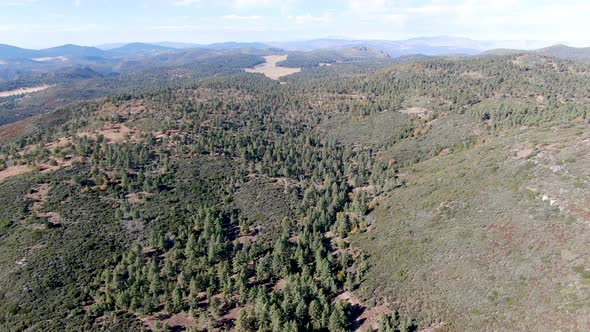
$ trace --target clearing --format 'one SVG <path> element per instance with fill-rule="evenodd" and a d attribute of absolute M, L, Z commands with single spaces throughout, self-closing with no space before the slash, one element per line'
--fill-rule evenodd
<path fill-rule="evenodd" d="M 38 62 L 45 62 L 57 60 L 64 61 L 68 60 L 68 58 L 64 56 L 59 56 L 57 57 L 46 57 L 32 58 L 31 60 Z"/>
<path fill-rule="evenodd" d="M 105 128 L 99 131 L 95 132 L 79 132 L 77 137 L 82 137 L 86 136 L 95 140 L 99 135 L 103 135 L 106 140 L 110 143 L 120 143 L 124 141 L 128 138 L 132 138 L 135 133 L 135 131 L 124 125 L 115 125 L 108 128 Z"/>
<path fill-rule="evenodd" d="M 264 56 L 265 63 L 256 66 L 252 68 L 245 69 L 246 72 L 253 73 L 259 73 L 263 74 L 269 78 L 275 80 L 277 80 L 282 77 L 301 72 L 301 68 L 279 67 L 276 63 L 287 60 L 288 55 L 286 54 L 282 55 L 274 55 Z"/>
<path fill-rule="evenodd" d="M 18 166 L 12 166 L 8 167 L 2 171 L 0 171 L 0 182 L 1 182 L 10 177 L 26 173 L 32 171 L 33 169 L 28 166 L 24 165 L 20 165 Z"/>
<path fill-rule="evenodd" d="M 4 91 L 0 91 L 0 98 L 12 96 L 16 95 L 20 95 L 29 93 L 38 92 L 46 89 L 52 86 L 50 85 L 42 85 L 38 86 L 25 88 L 20 88 L 12 90 Z"/>

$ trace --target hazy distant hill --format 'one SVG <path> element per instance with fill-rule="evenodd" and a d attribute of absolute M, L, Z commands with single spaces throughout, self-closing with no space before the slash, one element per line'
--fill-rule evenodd
<path fill-rule="evenodd" d="M 59 56 L 88 58 L 89 57 L 116 57 L 154 52 L 193 49 L 207 49 L 222 50 L 251 48 L 256 49 L 264 49 L 275 48 L 290 51 L 308 52 L 318 50 L 337 50 L 361 46 L 384 52 L 393 57 L 416 54 L 433 55 L 473 55 L 495 49 L 511 49 L 516 48 L 535 49 L 546 46 L 548 42 L 532 41 L 481 41 L 458 37 L 438 36 L 434 37 L 423 37 L 404 40 L 363 40 L 341 39 L 318 39 L 303 41 L 271 42 L 226 42 L 207 44 L 184 43 L 174 42 L 140 43 L 142 42 L 105 44 L 94 47 L 79 46 L 70 44 L 42 50 L 25 49 L 7 45 L 0 45 L 0 60 L 29 59 L 35 57 L 55 57 Z M 579 58 L 579 55 L 572 55 L 573 58 Z M 566 50 L 567 55 L 572 52 Z"/>
<path fill-rule="evenodd" d="M 84 57 L 99 57 L 107 55 L 106 52 L 95 47 L 91 47 L 69 44 L 60 46 L 41 50 L 39 51 L 45 56 L 61 56 Z"/>
<path fill-rule="evenodd" d="M 537 52 L 543 55 L 551 56 L 563 59 L 579 61 L 590 61 L 590 47 L 583 48 L 579 48 L 562 45 L 556 45 L 538 50 Z"/>
<path fill-rule="evenodd" d="M 590 62 L 590 47 L 582 48 L 577 48 L 559 44 L 552 46 L 531 51 L 515 49 L 494 49 L 480 53 L 481 56 L 487 56 L 491 55 L 498 56 L 512 55 L 522 53 L 534 53 L 552 57 L 567 60 L 583 62 Z"/>
<path fill-rule="evenodd" d="M 0 44 L 0 59 L 10 60 L 11 59 L 28 58 L 40 56 L 41 52 L 36 50 L 25 49 L 9 45 Z"/>
<path fill-rule="evenodd" d="M 498 48 L 500 49 L 495 49 L 483 52 L 479 55 L 486 56 L 503 56 L 510 55 L 527 52 L 528 51 L 522 50 L 512 49 Z"/>
<path fill-rule="evenodd" d="M 269 48 L 270 46 L 266 44 L 255 42 L 226 42 L 222 43 L 219 43 L 209 44 L 202 47 L 216 49 L 229 49 L 250 48 L 256 48 L 260 49 Z"/>
<path fill-rule="evenodd" d="M 171 47 L 167 47 L 153 44 L 141 43 L 130 43 L 117 48 L 109 49 L 108 52 L 112 54 L 128 55 L 138 53 L 151 53 L 158 52 L 176 50 Z"/>
<path fill-rule="evenodd" d="M 387 59 L 391 57 L 385 52 L 363 46 L 356 46 L 334 50 L 325 49 L 308 52 L 291 52 L 286 60 L 280 63 L 280 65 L 288 67 L 315 67 L 338 62 L 355 61 L 373 59 Z"/>
<path fill-rule="evenodd" d="M 310 51 L 320 49 L 339 49 L 347 47 L 360 46 L 365 46 L 386 52 L 393 57 L 415 54 L 434 55 L 447 55 L 456 54 L 475 55 L 490 49 L 524 47 L 528 49 L 533 49 L 542 47 L 548 45 L 547 42 L 535 41 L 480 41 L 467 38 L 442 36 L 437 36 L 433 37 L 423 37 L 397 41 L 385 40 L 358 40 L 336 39 L 319 39 L 307 41 L 287 42 L 272 42 L 267 44 L 291 51 Z"/>
<path fill-rule="evenodd" d="M 459 43 L 458 39 L 440 38 L 417 38 L 404 41 L 370 40 L 351 40 L 329 39 L 321 39 L 309 41 L 297 42 L 286 42 L 270 43 L 270 45 L 288 50 L 297 51 L 309 51 L 319 49 L 336 49 L 347 48 L 357 46 L 364 46 L 385 52 L 394 57 L 413 54 L 437 55 L 456 54 L 475 54 L 479 53 L 483 50 L 477 46 L 475 41 Z"/>

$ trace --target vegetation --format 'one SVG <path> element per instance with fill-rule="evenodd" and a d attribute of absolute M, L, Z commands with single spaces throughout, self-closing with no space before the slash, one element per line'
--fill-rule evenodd
<path fill-rule="evenodd" d="M 263 61 L 258 55 L 222 54 L 181 65 L 83 81 L 96 90 L 89 97 L 46 114 L 0 127 L 0 245 L 4 253 L 0 260 L 0 330 L 227 330 L 254 331 L 347 330 L 411 331 L 421 328 L 456 330 L 556 327 L 539 316 L 551 309 L 558 320 L 586 311 L 587 262 L 576 253 L 582 246 L 585 205 L 574 199 L 587 188 L 587 102 L 586 66 L 539 56 L 514 55 L 455 61 L 438 59 L 391 65 L 388 59 L 310 68 L 284 79 L 285 84 L 242 71 Z M 22 100 L 8 98 L 5 116 L 14 117 Z M 563 234 L 569 243 L 563 247 L 551 244 Z M 566 270 L 569 284 L 555 283 Z"/>

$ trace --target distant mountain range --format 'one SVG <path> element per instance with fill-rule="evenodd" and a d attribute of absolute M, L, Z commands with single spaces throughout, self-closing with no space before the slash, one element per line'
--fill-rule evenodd
<path fill-rule="evenodd" d="M 416 54 L 431 55 L 445 55 L 456 54 L 473 55 L 497 48 L 507 48 L 511 49 L 515 48 L 536 49 L 548 46 L 556 43 L 539 41 L 479 41 L 466 38 L 456 37 L 438 36 L 440 37 L 423 37 L 399 41 L 379 40 L 357 40 L 335 39 L 319 39 L 307 41 L 289 42 L 275 42 L 267 43 L 268 45 L 290 51 L 311 51 L 319 49 L 334 49 L 358 46 L 364 46 L 385 52 L 394 57 Z"/>
<path fill-rule="evenodd" d="M 540 54 L 578 61 L 590 61 L 590 48 L 576 48 L 563 45 L 548 46 L 548 42 L 534 41 L 479 41 L 466 38 L 441 36 L 416 38 L 401 41 L 373 40 L 319 39 L 304 41 L 278 42 L 229 42 L 209 44 L 198 44 L 167 42 L 151 43 L 106 44 L 95 47 L 81 46 L 71 44 L 39 50 L 26 49 L 13 46 L 0 44 L 0 60 L 4 62 L 17 61 L 24 61 L 42 63 L 52 62 L 57 63 L 71 59 L 90 61 L 102 61 L 163 55 L 189 50 L 220 50 L 249 49 L 296 52 L 306 52 L 324 50 L 341 50 L 362 47 L 385 53 L 391 57 L 396 57 L 421 54 L 426 56 L 473 55 L 493 55 L 518 53 L 533 49 Z"/>
<path fill-rule="evenodd" d="M 8 60 L 23 59 L 29 59 L 42 61 L 46 61 L 48 57 L 101 57 L 106 55 L 106 52 L 100 49 L 93 47 L 80 46 L 69 44 L 56 47 L 39 50 L 26 49 L 8 45 L 0 44 L 0 59 Z"/>

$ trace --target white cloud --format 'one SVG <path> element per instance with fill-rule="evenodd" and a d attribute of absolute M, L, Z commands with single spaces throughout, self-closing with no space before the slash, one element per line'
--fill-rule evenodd
<path fill-rule="evenodd" d="M 279 6 L 281 3 L 281 1 L 273 0 L 234 0 L 233 3 L 233 7 L 239 9 L 251 9 L 257 7 L 266 7 Z"/>
<path fill-rule="evenodd" d="M 293 22 L 297 24 L 309 24 L 324 23 L 328 23 L 333 22 L 334 17 L 330 14 L 324 14 L 319 16 L 315 16 L 310 14 L 306 14 L 304 15 L 288 16 L 287 18 Z"/>
<path fill-rule="evenodd" d="M 172 3 L 177 6 L 188 6 L 199 3 L 202 1 L 200 0 L 172 0 Z"/>
<path fill-rule="evenodd" d="M 231 15 L 226 15 L 221 17 L 221 18 L 226 20 L 243 21 L 260 20 L 264 18 L 261 16 L 251 15 L 253 16 L 245 16 L 233 14 L 229 14 Z"/>

